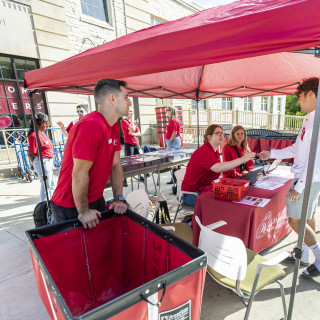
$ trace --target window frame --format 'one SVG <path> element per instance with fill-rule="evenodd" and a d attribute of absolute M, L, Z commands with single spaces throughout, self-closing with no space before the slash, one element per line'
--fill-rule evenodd
<path fill-rule="evenodd" d="M 228 97 L 226 98 L 222 98 L 222 110 L 233 110 L 233 102 L 232 98 Z"/>
<path fill-rule="evenodd" d="M 261 97 L 261 111 L 266 112 L 268 111 L 268 97 Z M 265 100 L 265 104 L 264 102 Z"/>
<path fill-rule="evenodd" d="M 9 113 L 5 114 L 0 112 L 0 115 L 6 115 L 10 116 L 13 121 L 13 116 L 23 117 L 24 125 L 22 126 L 17 126 L 12 122 L 13 127 L 9 127 L 13 129 L 19 128 L 24 129 L 29 127 L 29 122 L 31 115 L 25 112 L 24 103 L 27 99 L 23 97 L 21 93 L 21 89 L 24 85 L 24 79 L 19 79 L 18 75 L 17 68 L 15 60 L 21 59 L 19 60 L 31 61 L 35 63 L 36 69 L 31 69 L 35 70 L 40 68 L 39 60 L 37 59 L 26 57 L 12 55 L 4 54 L 0 54 L 1 57 L 6 57 L 10 59 L 11 66 L 13 71 L 14 78 L 2 78 L 2 74 L 0 72 L 0 84 L 1 86 L 6 83 L 11 82 L 14 84 L 17 91 L 17 99 L 20 105 L 21 113 L 12 113 L 11 109 L 8 102 L 10 98 L 7 93 L 4 86 L 3 88 L 5 95 L 0 99 L 6 99 L 8 107 Z M 44 112 L 49 115 L 48 112 L 47 104 L 44 93 L 40 92 L 43 102 Z M 26 72 L 32 70 L 26 70 Z"/>
<path fill-rule="evenodd" d="M 155 16 L 151 14 L 150 15 L 150 26 L 154 26 L 158 25 L 167 21 L 168 20 L 165 20 L 159 17 Z M 155 21 L 157 21 L 157 23 L 152 23 Z"/>
<path fill-rule="evenodd" d="M 281 106 L 282 98 L 281 97 L 277 97 L 277 112 L 281 112 Z"/>
<path fill-rule="evenodd" d="M 203 109 L 207 109 L 207 100 L 205 99 L 201 99 L 200 101 L 199 99 L 198 107 L 199 105 L 199 110 L 201 109 L 205 110 Z M 192 99 L 191 102 L 191 109 L 195 110 L 197 109 L 196 104 L 196 100 Z"/>
<path fill-rule="evenodd" d="M 244 111 L 248 111 L 252 112 L 252 97 L 244 97 Z"/>
<path fill-rule="evenodd" d="M 89 14 L 88 12 L 86 13 L 83 12 L 83 2 L 85 2 L 85 5 L 88 5 L 87 0 L 80 0 L 80 4 L 81 14 L 84 18 L 91 19 L 93 19 L 98 22 L 103 23 L 111 24 L 111 16 L 109 8 L 110 6 L 109 2 L 106 0 L 96 0 L 101 2 L 103 6 L 103 10 L 105 17 L 105 19 L 102 19 L 94 15 Z M 95 8 L 96 8 L 100 9 L 92 4 L 88 4 L 93 7 L 93 13 L 95 12 L 94 9 Z"/>

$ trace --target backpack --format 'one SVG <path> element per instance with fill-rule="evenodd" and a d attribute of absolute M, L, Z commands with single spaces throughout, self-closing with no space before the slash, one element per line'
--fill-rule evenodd
<path fill-rule="evenodd" d="M 142 147 L 143 152 L 145 153 L 152 152 L 158 150 L 156 148 L 147 146 L 145 145 L 146 146 Z"/>
<path fill-rule="evenodd" d="M 41 201 L 43 202 L 38 203 L 35 208 L 33 213 L 33 217 L 34 223 L 36 228 L 50 224 L 51 220 L 51 212 L 48 208 L 47 203 L 46 201 Z"/>

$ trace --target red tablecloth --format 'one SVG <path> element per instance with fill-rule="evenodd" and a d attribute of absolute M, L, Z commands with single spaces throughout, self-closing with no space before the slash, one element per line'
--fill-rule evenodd
<path fill-rule="evenodd" d="M 248 191 L 248 195 L 263 198 L 267 198 L 272 200 L 264 207 L 258 207 L 240 204 L 225 200 L 214 199 L 211 191 L 198 196 L 196 203 L 192 224 L 193 234 L 193 245 L 198 246 L 200 229 L 195 220 L 195 216 L 198 216 L 203 225 L 207 225 L 222 220 L 226 221 L 227 225 L 218 228 L 216 231 L 220 233 L 236 237 L 242 239 L 246 247 L 257 253 L 271 246 L 276 243 L 285 236 L 291 232 L 286 213 L 286 195 L 289 189 L 291 180 L 286 182 L 284 186 L 280 188 L 271 191 L 250 186 Z"/>

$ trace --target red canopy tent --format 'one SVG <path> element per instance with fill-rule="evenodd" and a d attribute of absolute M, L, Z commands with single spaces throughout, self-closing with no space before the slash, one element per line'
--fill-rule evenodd
<path fill-rule="evenodd" d="M 252 61 L 241 59 L 288 51 L 303 49 L 320 45 L 320 27 L 318 21 L 318 12 L 320 12 L 320 2 L 316 0 L 242 0 L 223 6 L 211 8 L 181 19 L 165 23 L 127 35 L 95 48 L 91 49 L 48 67 L 25 73 L 25 85 L 28 89 L 51 90 L 60 90 L 76 93 L 91 93 L 94 85 L 101 78 L 127 79 L 133 90 L 144 90 L 144 93 L 138 92 L 132 93 L 133 96 L 163 96 L 161 87 L 177 92 L 185 92 L 197 90 L 208 91 L 225 91 L 243 86 L 258 88 L 263 90 L 291 84 L 291 93 L 297 81 L 301 80 L 300 74 L 295 77 L 290 76 L 280 82 L 271 80 L 269 72 L 259 83 L 251 81 L 245 84 L 246 76 L 251 76 L 253 63 L 257 63 L 260 73 L 265 65 L 268 72 L 270 62 L 256 58 Z M 270 56 L 269 61 L 273 62 L 273 70 L 277 70 L 277 66 L 286 64 L 291 75 L 295 62 L 282 62 L 284 56 Z M 202 93 L 200 97 L 194 94 L 179 95 L 179 98 L 205 98 L 213 95 Z M 256 91 L 239 90 L 233 94 L 242 96 L 257 93 Z M 161 74 L 156 73 L 186 68 L 177 73 Z M 218 67 L 209 64 L 231 61 Z M 148 74 L 146 78 L 131 78 Z M 204 76 L 208 76 L 208 80 L 201 81 Z M 241 68 L 238 63 L 244 63 Z M 153 86 L 157 89 L 150 90 Z"/>
<path fill-rule="evenodd" d="M 175 98 L 191 98 L 196 99 L 213 97 L 281 94 L 294 92 L 297 83 L 302 77 L 319 76 L 320 72 L 319 63 L 315 58 L 291 53 L 278 53 L 315 47 L 320 45 L 320 26 L 318 19 L 320 8 L 320 0 L 242 0 L 223 6 L 208 9 L 175 21 L 165 23 L 124 36 L 101 46 L 89 50 L 48 67 L 25 73 L 25 87 L 29 89 L 48 90 L 58 90 L 72 93 L 91 94 L 95 83 L 102 78 L 111 78 L 128 81 L 132 96 L 141 96 Z M 320 119 L 320 104 L 318 100 L 311 145 L 307 178 L 302 212 L 301 225 L 298 243 L 298 249 L 302 248 L 308 202 L 312 180 Z M 297 260 L 291 295 L 288 319 L 291 319 L 299 264 Z"/>

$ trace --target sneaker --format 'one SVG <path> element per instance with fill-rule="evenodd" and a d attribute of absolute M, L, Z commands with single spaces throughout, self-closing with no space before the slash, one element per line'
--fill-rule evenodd
<path fill-rule="evenodd" d="M 168 184 L 174 184 L 174 181 L 172 179 L 168 182 L 166 183 Z"/>
<path fill-rule="evenodd" d="M 285 259 L 282 261 L 290 263 L 295 263 L 296 259 L 292 256 L 294 255 L 291 255 L 289 256 Z M 300 265 L 304 266 L 308 266 L 307 267 L 311 264 L 308 262 L 304 262 L 300 260 Z"/>

